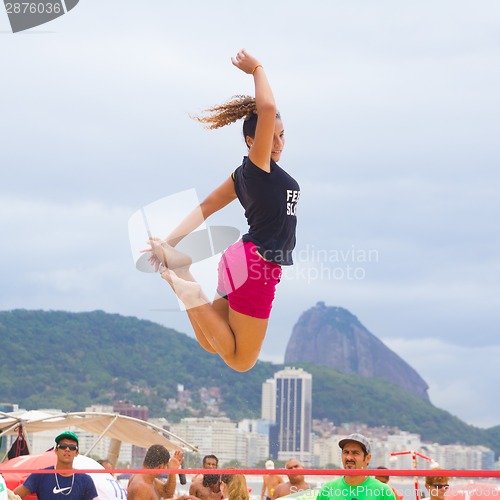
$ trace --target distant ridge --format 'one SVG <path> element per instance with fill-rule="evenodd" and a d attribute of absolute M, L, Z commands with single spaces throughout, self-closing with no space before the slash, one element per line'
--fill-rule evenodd
<path fill-rule="evenodd" d="M 384 379 L 393 384 L 401 386 L 409 392 L 429 402 L 428 385 L 413 368 L 364 327 L 358 319 L 347 310 L 339 307 L 327 307 L 324 302 L 318 302 L 315 306 L 303 313 L 295 325 L 285 353 L 285 364 L 305 362 L 328 367 L 347 374 L 355 374 L 365 377 L 375 377 Z"/>
<path fill-rule="evenodd" d="M 99 311 L 74 313 L 64 311 L 0 310 L 0 401 L 14 403 L 25 409 L 57 408 L 66 411 L 80 411 L 92 404 L 113 404 L 114 399 L 129 400 L 135 404 L 148 406 L 150 417 L 164 417 L 173 423 L 183 417 L 213 415 L 229 417 L 233 421 L 260 416 L 262 384 L 285 366 L 261 361 L 247 373 L 237 373 L 226 366 L 219 357 L 205 352 L 192 337 L 150 321 Z M 357 421 L 372 426 L 389 426 L 420 434 L 423 440 L 443 443 L 482 444 L 495 450 L 496 456 L 500 454 L 500 426 L 482 429 L 467 424 L 456 417 L 407 391 L 380 378 L 369 378 L 354 374 L 346 374 L 327 367 L 304 362 L 297 363 L 313 375 L 313 417 L 338 423 Z M 167 408 L 168 402 L 177 399 L 179 383 L 189 394 L 188 408 Z M 214 410 L 212 395 L 206 400 L 207 389 L 217 388 L 214 392 L 219 394 L 218 411 Z"/>

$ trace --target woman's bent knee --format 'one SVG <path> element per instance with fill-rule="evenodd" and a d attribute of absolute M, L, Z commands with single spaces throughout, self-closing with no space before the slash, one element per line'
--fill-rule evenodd
<path fill-rule="evenodd" d="M 244 360 L 235 358 L 230 360 L 224 359 L 227 365 L 234 370 L 241 373 L 246 372 L 252 369 L 255 365 L 257 361 L 257 358 L 253 359 L 244 359 Z"/>

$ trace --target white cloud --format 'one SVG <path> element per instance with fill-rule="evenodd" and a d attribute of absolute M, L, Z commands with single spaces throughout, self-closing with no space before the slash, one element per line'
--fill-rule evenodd
<path fill-rule="evenodd" d="M 382 339 L 386 344 L 414 367 L 429 385 L 429 393 L 431 400 L 435 406 L 446 410 L 467 422 L 478 426 L 487 427 L 499 424 L 497 416 L 500 409 L 500 405 L 496 397 L 498 382 L 498 367 L 496 361 L 500 355 L 500 345 L 494 345 L 486 347 L 461 346 L 434 338 L 428 338 L 424 336 L 416 339 L 386 338 Z"/>
<path fill-rule="evenodd" d="M 423 1 L 396 5 L 392 0 L 347 2 L 256 1 L 251 8 L 225 0 L 213 4 L 199 0 L 182 4 L 153 0 L 142 6 L 130 0 L 87 0 L 45 28 L 23 34 L 9 35 L 6 17 L 1 19 L 3 90 L 0 201 L 2 308 L 99 309 L 146 318 L 189 332 L 191 327 L 164 283 L 134 270 L 128 241 L 127 218 L 141 206 L 185 189 L 196 188 L 201 198 L 230 174 L 245 153 L 238 124 L 226 130 L 207 132 L 187 116 L 238 93 L 252 93 L 252 80 L 232 68 L 229 57 L 243 45 L 263 60 L 285 121 L 287 144 L 282 164 L 300 181 L 298 251 L 313 247 L 320 251 L 377 250 L 379 259 L 362 265 L 366 273 L 362 281 L 313 275 L 319 264 L 301 258 L 280 286 L 262 356 L 279 360 L 298 315 L 319 301 L 348 308 L 377 336 L 408 341 L 425 335 L 492 359 L 483 346 L 494 344 L 499 317 L 499 173 L 498 119 L 500 72 L 498 65 L 500 4 L 495 0 L 482 0 L 481 5 L 465 0 Z M 236 204 L 215 217 L 212 222 L 244 228 L 242 211 Z M 455 373 L 443 372 L 442 378 L 453 389 Z M 483 379 L 470 372 L 470 381 L 479 386 Z M 484 420 L 497 414 L 484 409 Z"/>

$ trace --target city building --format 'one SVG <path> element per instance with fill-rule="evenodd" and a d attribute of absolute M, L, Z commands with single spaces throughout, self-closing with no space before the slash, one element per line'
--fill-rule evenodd
<path fill-rule="evenodd" d="M 264 461 L 269 458 L 269 421 L 246 419 L 238 422 L 238 427 L 239 431 L 244 433 L 247 441 L 247 455 L 245 463 L 249 466 L 254 466 Z"/>
<path fill-rule="evenodd" d="M 468 446 L 456 444 L 450 445 L 444 445 L 435 443 L 426 445 L 427 452 L 442 467 L 447 469 L 464 470 L 493 470 L 495 466 L 494 454 L 493 450 L 481 445 L 473 446 Z"/>
<path fill-rule="evenodd" d="M 275 379 L 267 379 L 262 385 L 261 412 L 261 418 L 274 423 L 276 420 L 276 386 Z"/>
<path fill-rule="evenodd" d="M 435 443 L 423 443 L 419 434 L 404 431 L 394 428 L 371 428 L 363 424 L 345 424 L 346 428 L 332 426 L 329 432 L 324 432 L 314 440 L 314 451 L 318 458 L 318 466 L 323 467 L 341 464 L 341 451 L 338 445 L 339 440 L 354 432 L 360 432 L 370 440 L 372 457 L 370 467 L 386 466 L 390 469 L 405 470 L 416 468 L 424 470 L 437 466 L 445 469 L 464 470 L 495 470 L 494 451 L 484 446 L 446 445 Z M 426 459 L 416 454 L 423 455 Z M 318 433 L 318 425 L 315 429 Z"/>
<path fill-rule="evenodd" d="M 290 458 L 297 458 L 306 465 L 314 465 L 316 461 L 313 453 L 312 430 L 312 375 L 301 369 L 286 367 L 285 369 L 275 373 L 274 378 L 266 381 L 262 387 L 262 418 L 273 421 L 275 425 L 271 426 L 269 436 L 269 451 L 272 458 L 280 460 L 286 460 Z"/>
<path fill-rule="evenodd" d="M 115 401 L 113 407 L 113 412 L 122 415 L 127 416 L 146 421 L 148 421 L 149 411 L 147 407 L 133 404 L 129 401 L 121 401 Z M 142 464 L 147 450 L 137 446 L 132 446 L 131 453 L 131 466 L 134 468 L 139 468 Z"/>
<path fill-rule="evenodd" d="M 17 404 L 5 402 L 0 402 L 0 412 L 8 413 L 10 412 L 14 412 L 19 410 L 19 406 Z"/>
<path fill-rule="evenodd" d="M 229 462 L 237 461 L 245 465 L 249 465 L 247 461 L 248 453 L 248 443 L 245 433 L 237 428 L 237 424 L 224 417 L 204 417 L 202 418 L 191 417 L 187 418 L 183 418 L 180 423 L 172 424 L 170 430 L 176 435 L 197 447 L 201 456 L 209 454 L 215 454 L 219 459 L 219 464 L 222 465 Z"/>

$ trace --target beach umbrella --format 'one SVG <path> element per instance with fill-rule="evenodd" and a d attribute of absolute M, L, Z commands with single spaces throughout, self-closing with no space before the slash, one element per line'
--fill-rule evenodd
<path fill-rule="evenodd" d="M 56 456 L 53 449 L 44 453 L 36 455 L 29 455 L 17 457 L 0 464 L 0 468 L 6 484 L 9 489 L 13 490 L 27 478 L 28 474 L 16 472 L 22 469 L 40 469 L 55 465 L 56 461 Z M 116 479 L 110 473 L 90 473 L 96 487 L 99 499 L 104 500 L 126 500 L 126 491 Z M 84 455 L 78 455 L 74 460 L 73 465 L 75 469 L 105 469 L 98 462 Z M 29 495 L 24 498 L 27 500 L 36 500 L 36 495 Z"/>
<path fill-rule="evenodd" d="M 29 474 L 17 472 L 20 469 L 40 469 L 55 465 L 56 461 L 56 456 L 53 451 L 49 451 L 42 454 L 36 455 L 24 455 L 11 459 L 0 464 L 0 471 L 1 471 L 7 486 L 10 490 L 14 490 L 18 485 L 22 484 Z M 30 500 L 36 499 L 36 495 L 32 495 L 25 497 Z"/>
<path fill-rule="evenodd" d="M 32 410 L 5 413 L 0 411 L 0 437 L 7 435 L 18 435 L 20 425 L 26 435 L 43 431 L 53 430 L 56 435 L 63 429 L 70 429 L 74 427 L 98 436 L 91 447 L 85 451 L 89 454 L 96 443 L 104 437 L 147 449 L 154 444 L 160 444 L 166 447 L 170 452 L 181 449 L 197 452 L 197 449 L 178 436 L 155 424 L 116 413 L 96 412 L 74 412 L 66 413 L 62 412 Z"/>

